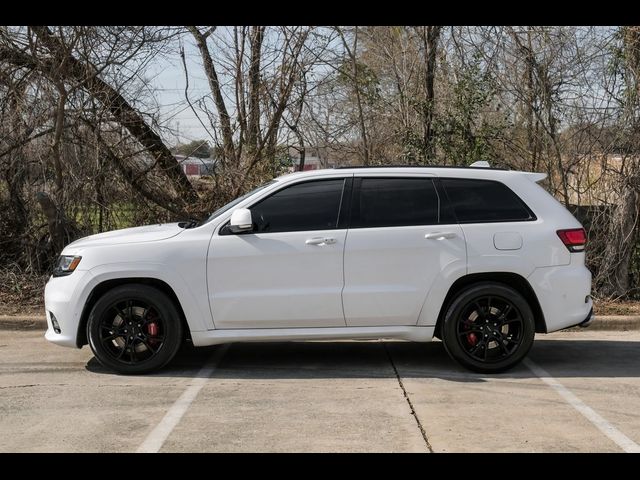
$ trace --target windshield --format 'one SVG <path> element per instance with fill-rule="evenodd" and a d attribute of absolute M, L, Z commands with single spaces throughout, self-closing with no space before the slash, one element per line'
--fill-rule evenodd
<path fill-rule="evenodd" d="M 205 222 L 203 222 L 203 225 L 210 222 L 217 217 L 230 209 L 252 195 L 272 184 L 276 182 L 276 180 L 271 180 L 273 181 L 268 182 L 235 199 L 222 207 L 213 212 Z"/>

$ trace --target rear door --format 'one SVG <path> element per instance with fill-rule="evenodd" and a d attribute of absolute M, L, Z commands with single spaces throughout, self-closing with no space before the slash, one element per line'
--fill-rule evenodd
<path fill-rule="evenodd" d="M 440 207 L 441 201 L 432 176 L 416 175 L 363 175 L 354 178 L 351 218 L 345 246 L 344 270 L 345 284 L 342 295 L 346 324 L 354 326 L 415 325 L 428 292 L 442 270 L 453 262 L 466 263 L 465 240 L 460 226 L 448 215 L 443 215 Z"/>

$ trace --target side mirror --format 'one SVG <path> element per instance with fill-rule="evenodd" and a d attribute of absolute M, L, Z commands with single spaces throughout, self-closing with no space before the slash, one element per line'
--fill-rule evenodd
<path fill-rule="evenodd" d="M 253 229 L 253 225 L 251 213 L 249 209 L 241 208 L 233 211 L 230 221 L 229 228 L 232 233 L 238 233 L 251 231 Z"/>

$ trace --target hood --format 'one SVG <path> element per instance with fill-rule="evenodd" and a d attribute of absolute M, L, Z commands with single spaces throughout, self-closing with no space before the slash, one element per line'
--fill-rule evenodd
<path fill-rule="evenodd" d="M 176 236 L 185 230 L 176 223 L 150 225 L 146 226 L 129 228 L 111 231 L 84 237 L 73 242 L 65 247 L 65 250 L 71 248 L 75 249 L 93 246 L 100 246 L 131 243 L 150 242 L 167 239 Z"/>

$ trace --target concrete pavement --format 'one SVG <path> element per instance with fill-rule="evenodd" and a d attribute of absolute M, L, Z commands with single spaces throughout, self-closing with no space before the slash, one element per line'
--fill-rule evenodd
<path fill-rule="evenodd" d="M 246 451 L 275 452 L 279 451 L 396 452 L 537 451 L 562 452 L 621 451 L 621 447 L 523 364 L 505 374 L 486 376 L 467 372 L 448 359 L 441 343 L 371 342 L 342 341 L 259 344 L 232 344 L 160 447 L 160 451 Z M 79 350 L 60 348 L 43 340 L 41 331 L 2 331 L 0 338 L 0 451 L 135 451 L 164 419 L 178 398 L 194 383 L 201 368 L 219 347 L 200 349 L 184 348 L 168 368 L 153 375 L 132 377 L 111 374 L 98 364 L 87 347 Z M 607 332 L 586 330 L 539 336 L 529 357 L 632 443 L 640 442 L 640 332 Z"/>

